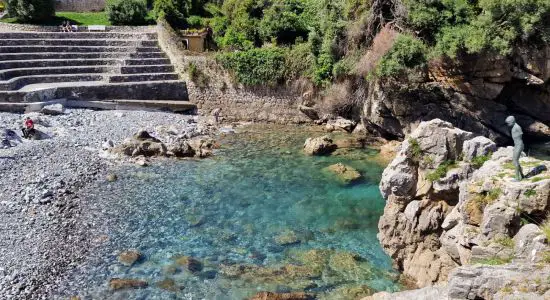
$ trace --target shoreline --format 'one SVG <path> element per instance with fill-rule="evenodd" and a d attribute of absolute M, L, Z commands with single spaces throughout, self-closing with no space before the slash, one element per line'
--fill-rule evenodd
<path fill-rule="evenodd" d="M 32 113 L 27 115 L 35 120 L 37 129 L 47 134 L 49 138 L 38 141 L 25 140 L 15 147 L 0 150 L 0 216 L 2 220 L 0 227 L 0 249 L 3 254 L 0 258 L 0 293 L 8 299 L 48 299 L 69 270 L 76 266 L 95 246 L 88 233 L 98 224 L 91 224 L 87 208 L 94 204 L 88 199 L 85 187 L 104 180 L 111 171 L 128 162 L 124 160 L 101 157 L 102 145 L 107 139 L 117 144 L 141 129 L 153 131 L 160 126 L 183 131 L 201 131 L 202 117 L 159 112 L 135 111 L 112 111 L 68 110 L 64 115 L 54 116 Z M 0 113 L 0 127 L 17 131 L 25 115 L 10 113 Z"/>

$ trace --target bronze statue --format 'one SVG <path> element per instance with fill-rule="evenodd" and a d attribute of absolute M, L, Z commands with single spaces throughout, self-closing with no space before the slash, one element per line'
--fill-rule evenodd
<path fill-rule="evenodd" d="M 516 122 L 514 116 L 508 116 L 505 121 L 507 125 L 511 128 L 511 135 L 513 139 L 514 143 L 513 157 L 512 159 L 516 172 L 516 180 L 521 181 L 525 177 L 522 170 L 519 160 L 524 149 L 524 144 L 522 138 L 523 132 L 520 126 Z"/>

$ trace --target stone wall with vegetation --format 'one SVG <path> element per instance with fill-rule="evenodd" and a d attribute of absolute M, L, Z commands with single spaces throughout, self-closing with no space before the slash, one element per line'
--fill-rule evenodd
<path fill-rule="evenodd" d="M 221 108 L 223 118 L 228 121 L 262 121 L 282 123 L 300 123 L 306 122 L 310 120 L 298 110 L 301 100 L 300 88 L 290 88 L 281 85 L 250 87 L 237 83 L 232 74 L 221 66 L 216 60 L 215 55 L 195 53 L 185 50 L 181 37 L 168 22 L 161 18 L 158 22 L 157 28 L 159 43 L 171 60 L 176 69 L 187 82 L 187 87 L 190 101 L 196 104 L 201 114 L 210 115 L 214 109 Z"/>
<path fill-rule="evenodd" d="M 184 76 L 187 80 L 190 101 L 197 104 L 200 112 L 204 114 L 210 114 L 215 108 L 222 108 L 222 115 L 226 120 L 237 121 L 263 121 L 279 123 L 302 123 L 310 121 L 307 117 L 300 112 L 298 108 L 302 101 L 300 92 L 286 86 L 268 87 L 246 87 L 235 83 L 230 74 L 225 70 L 209 55 L 189 55 L 184 58 L 185 70 Z"/>

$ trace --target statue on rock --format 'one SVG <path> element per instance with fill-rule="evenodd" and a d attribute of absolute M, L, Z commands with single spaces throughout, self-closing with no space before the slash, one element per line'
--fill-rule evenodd
<path fill-rule="evenodd" d="M 511 128 L 511 135 L 513 139 L 514 143 L 514 148 L 512 161 L 516 171 L 516 179 L 519 181 L 525 177 L 522 170 L 519 160 L 524 149 L 524 144 L 522 138 L 523 132 L 520 126 L 516 122 L 514 116 L 508 116 L 505 121 L 507 125 Z"/>

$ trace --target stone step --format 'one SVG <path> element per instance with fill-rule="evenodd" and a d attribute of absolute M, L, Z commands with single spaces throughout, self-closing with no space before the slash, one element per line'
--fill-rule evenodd
<path fill-rule="evenodd" d="M 55 59 L 33 60 L 2 61 L 0 61 L 0 70 L 15 69 L 19 68 L 50 67 L 75 66 L 107 65 L 119 65 L 136 66 L 159 65 L 170 65 L 170 60 L 165 58 L 141 59 L 110 59 L 100 58 L 98 59 Z"/>
<path fill-rule="evenodd" d="M 130 52 L 161 52 L 160 47 L 120 47 L 98 46 L 0 46 L 0 53 L 23 53 L 46 52 L 121 52 L 125 53 Z"/>
<path fill-rule="evenodd" d="M 36 60 L 29 60 L 7 61 L 0 61 L 0 70 L 14 69 L 25 68 L 36 68 L 53 67 L 76 66 L 80 66 L 109 65 L 120 65 L 124 64 L 124 59 L 100 59 L 58 59 Z"/>
<path fill-rule="evenodd" d="M 0 71 L 0 82 L 12 79 L 17 77 L 39 75 L 57 75 L 70 74 L 103 73 L 118 73 L 119 67 L 115 66 L 77 66 L 59 67 L 31 68 L 27 68 L 13 69 Z"/>
<path fill-rule="evenodd" d="M 137 74 L 142 73 L 140 74 L 147 73 L 169 73 L 174 72 L 174 67 L 171 65 L 149 65 L 145 66 L 123 66 L 120 68 L 121 74 Z"/>
<path fill-rule="evenodd" d="M 157 40 L 157 33 L 143 33 L 121 32 L 0 32 L 0 39 L 130 39 Z"/>
<path fill-rule="evenodd" d="M 100 73 L 102 74 L 81 74 L 47 75 L 35 75 L 18 77 L 5 81 L 0 81 L 0 91 L 4 91 L 17 90 L 25 86 L 32 84 L 50 83 L 61 82 L 73 82 L 96 81 L 105 81 L 108 75 Z"/>
<path fill-rule="evenodd" d="M 0 46 L 100 46 L 123 47 L 154 47 L 158 46 L 158 42 L 155 40 L 131 40 L 109 39 L 0 39 Z"/>
<path fill-rule="evenodd" d="M 37 52 L 33 53 L 3 53 L 0 57 L 0 61 L 25 60 L 55 59 L 92 59 L 107 58 L 118 59 L 130 57 L 132 59 L 162 58 L 166 58 L 166 55 L 162 52 L 149 52 L 129 53 L 122 52 L 55 52 Z"/>
<path fill-rule="evenodd" d="M 46 101 L 56 99 L 90 100 L 123 99 L 158 100 L 177 100 L 188 101 L 186 82 L 178 80 L 172 81 L 162 81 L 131 83 L 100 83 L 89 85 L 80 85 L 76 81 L 73 86 L 52 87 L 30 92 L 18 91 L 0 91 L 0 102 L 11 103 L 26 103 Z"/>
<path fill-rule="evenodd" d="M 156 73 L 154 74 L 141 74 L 119 75 L 113 75 L 109 77 L 109 82 L 134 82 L 153 81 L 176 80 L 180 79 L 178 73 Z"/>
<path fill-rule="evenodd" d="M 167 58 L 142 58 L 138 59 L 126 59 L 124 62 L 125 65 L 160 65 L 171 64 L 171 61 Z"/>

